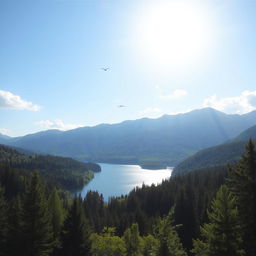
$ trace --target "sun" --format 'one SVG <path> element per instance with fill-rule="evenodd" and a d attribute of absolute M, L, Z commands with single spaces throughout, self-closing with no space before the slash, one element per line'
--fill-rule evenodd
<path fill-rule="evenodd" d="M 209 17 L 197 6 L 187 3 L 183 3 L 171 1 L 168 1 L 160 4 L 158 3 L 143 9 L 137 23 L 137 34 L 136 36 L 140 52 L 146 57 L 147 61 L 154 65 L 162 67 L 167 65 L 170 67 L 184 67 L 190 65 L 194 65 L 197 60 L 205 53 L 209 46 L 210 38 Z"/>

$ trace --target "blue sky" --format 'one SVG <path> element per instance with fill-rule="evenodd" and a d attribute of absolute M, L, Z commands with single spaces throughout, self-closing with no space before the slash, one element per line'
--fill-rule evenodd
<path fill-rule="evenodd" d="M 256 1 L 250 0 L 192 0 L 188 1 L 112 0 L 39 0 L 35 1 L 1 0 L 0 8 L 0 133 L 17 136 L 53 128 L 65 130 L 81 126 L 90 126 L 102 123 L 114 123 L 129 119 L 137 119 L 143 117 L 152 117 L 183 112 L 208 106 L 218 109 L 224 112 L 242 114 L 256 109 L 256 86 L 255 81 L 256 53 Z M 108 71 L 103 71 L 101 67 L 109 67 Z M 117 106 L 126 105 L 122 108 Z"/>

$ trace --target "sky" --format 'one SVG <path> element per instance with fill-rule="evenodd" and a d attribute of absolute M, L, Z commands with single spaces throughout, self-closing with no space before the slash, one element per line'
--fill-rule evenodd
<path fill-rule="evenodd" d="M 166 114 L 178 114 L 205 107 L 212 107 L 229 114 L 244 114 L 256 109 L 256 80 L 255 76 L 256 66 L 256 1 L 251 0 L 106 0 L 0 0 L 0 133 L 12 136 L 19 136 L 49 129 L 68 130 L 83 126 L 92 126 L 102 123 L 114 123 L 146 117 L 156 118 Z"/>

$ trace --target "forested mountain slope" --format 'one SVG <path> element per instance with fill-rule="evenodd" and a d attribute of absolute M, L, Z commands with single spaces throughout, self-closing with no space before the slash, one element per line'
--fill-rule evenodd
<path fill-rule="evenodd" d="M 228 173 L 227 168 L 217 167 L 196 171 L 173 177 L 159 185 L 144 186 L 135 189 L 125 196 L 110 199 L 108 203 L 104 202 L 102 195 L 93 191 L 88 192 L 85 198 L 67 198 L 67 194 L 40 177 L 37 172 L 22 171 L 9 167 L 0 165 L 0 245 L 0 254 L 4 256 L 11 255 L 28 255 L 28 251 L 36 251 L 38 255 L 52 256 L 75 255 L 87 255 L 94 256 L 103 255 L 110 256 L 117 255 L 121 256 L 134 255 L 146 256 L 171 255 L 188 256 L 211 255 L 254 256 L 256 251 L 255 222 L 255 178 L 256 155 L 253 143 L 249 140 L 242 158 Z M 35 243 L 43 246 L 34 247 Z"/>
<path fill-rule="evenodd" d="M 172 174 L 175 175 L 194 170 L 195 169 L 205 168 L 213 166 L 217 166 L 224 165 L 229 163 L 233 163 L 239 160 L 240 157 L 244 151 L 245 144 L 250 138 L 256 140 L 256 126 L 253 126 L 243 132 L 232 140 L 226 143 L 216 146 L 201 150 L 192 156 L 186 159 L 175 167 Z"/>
<path fill-rule="evenodd" d="M 93 178 L 93 172 L 100 171 L 100 166 L 96 164 L 92 163 L 85 163 L 79 162 L 70 158 L 61 157 L 48 155 L 27 155 L 19 153 L 17 150 L 6 146 L 0 145 L 0 164 L 13 168 L 21 170 L 30 171 L 39 171 L 42 176 L 58 184 L 63 188 L 68 189 L 75 189 L 80 188 L 92 178 Z"/>
<path fill-rule="evenodd" d="M 222 143 L 236 136 L 244 130 L 256 124 L 256 111 L 243 115 L 229 115 L 210 108 L 195 110 L 188 113 L 175 115 L 165 115 L 156 119 L 151 119 L 145 118 L 132 121 L 126 121 L 116 124 L 104 124 L 93 127 L 85 127 L 63 132 L 55 130 L 50 130 L 8 140 L 4 143 L 14 146 L 24 148 L 38 152 L 72 157 L 81 160 L 97 162 L 122 163 L 142 164 L 156 162 L 167 164 L 172 166 L 201 149 Z"/>

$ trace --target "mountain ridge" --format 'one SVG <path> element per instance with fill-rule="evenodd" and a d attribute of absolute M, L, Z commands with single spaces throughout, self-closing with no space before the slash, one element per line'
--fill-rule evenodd
<path fill-rule="evenodd" d="M 43 153 L 72 157 L 76 159 L 86 161 L 115 163 L 134 164 L 144 164 L 148 162 L 158 162 L 170 165 L 174 165 L 201 149 L 219 144 L 231 139 L 236 136 L 241 132 L 256 123 L 256 111 L 243 115 L 229 115 L 211 108 L 204 108 L 181 114 L 173 115 L 163 115 L 162 117 L 154 119 L 150 118 L 145 118 L 134 120 L 128 120 L 115 124 L 100 124 L 92 127 L 86 126 L 67 131 L 49 130 L 8 140 L 4 144 L 19 147 Z"/>
<path fill-rule="evenodd" d="M 175 175 L 181 174 L 195 170 L 217 166 L 220 166 L 234 163 L 238 161 L 243 153 L 247 142 L 250 139 L 256 140 L 256 124 L 241 133 L 233 139 L 225 143 L 212 147 L 207 148 L 199 151 L 193 155 L 189 157 L 177 165 L 174 169 L 172 174 Z"/>

